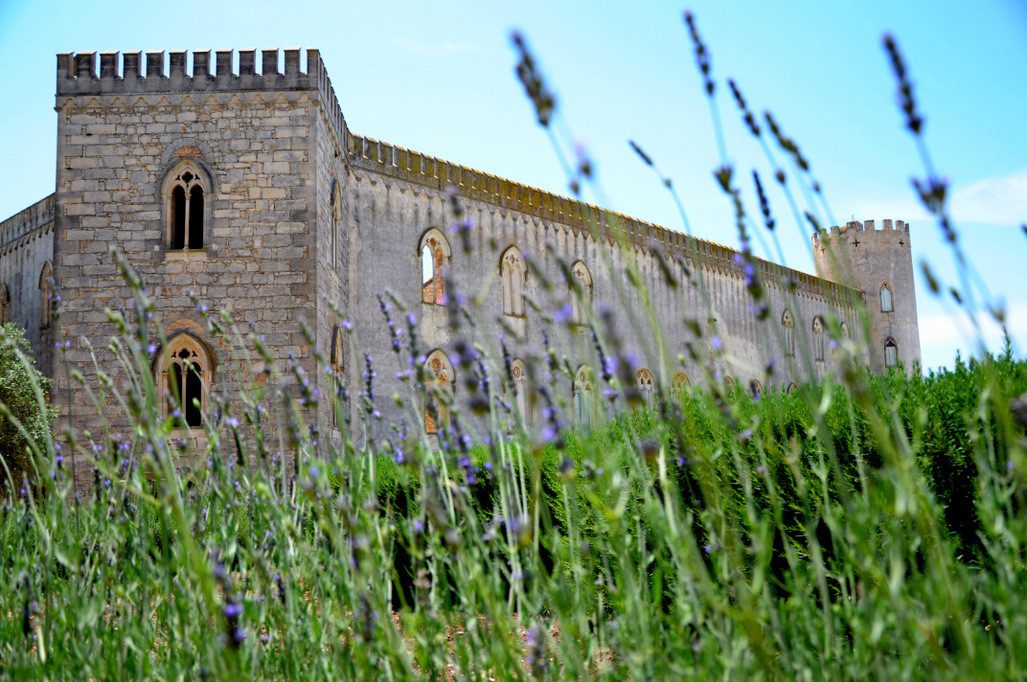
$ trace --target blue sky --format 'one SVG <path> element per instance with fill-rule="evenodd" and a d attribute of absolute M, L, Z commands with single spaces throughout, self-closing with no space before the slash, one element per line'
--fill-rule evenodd
<path fill-rule="evenodd" d="M 1027 237 L 1019 227 L 1027 218 L 1027 4 L 1019 0 L 796 3 L 705 1 L 682 5 L 664 2 L 436 2 L 316 3 L 212 2 L 194 10 L 183 4 L 98 1 L 88 3 L 0 0 L 0 216 L 6 217 L 53 191 L 56 118 L 54 103 L 56 53 L 70 51 L 315 47 L 320 49 L 352 131 L 566 195 L 567 180 L 516 79 L 509 32 L 516 27 L 527 36 L 558 98 L 559 130 L 595 160 L 600 188 L 585 199 L 674 230 L 683 227 L 671 197 L 628 147 L 627 139 L 637 140 L 675 182 L 696 236 L 737 247 L 730 205 L 714 184 L 712 170 L 721 163 L 681 11 L 692 9 L 711 54 L 729 161 L 736 167 L 750 212 L 758 210 L 747 178 L 754 167 L 772 184 L 766 158 L 740 122 L 724 80 L 735 77 L 755 111 L 770 109 L 801 148 L 823 188 L 835 221 L 893 218 L 910 221 L 915 264 L 927 259 L 945 283 L 956 283 L 951 255 L 914 197 L 909 179 L 924 172 L 895 104 L 895 86 L 880 40 L 886 30 L 897 36 L 915 80 L 917 100 L 927 119 L 926 139 L 938 171 L 951 182 L 951 207 L 964 245 L 993 301 L 1008 309 L 1009 327 L 1020 352 L 1027 334 L 1027 292 L 1022 274 L 1027 258 Z M 934 299 L 921 278 L 917 291 L 924 365 L 950 365 L 958 348 L 966 355 L 975 347 L 965 317 L 950 299 Z M 774 187 L 769 192 L 789 266 L 812 272 L 806 226 L 795 226 L 783 197 Z M 986 339 L 995 347 L 998 332 L 985 324 Z"/>

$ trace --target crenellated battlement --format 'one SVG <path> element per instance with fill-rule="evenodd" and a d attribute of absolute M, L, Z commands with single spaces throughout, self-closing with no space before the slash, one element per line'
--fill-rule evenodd
<path fill-rule="evenodd" d="M 282 90 L 316 90 L 327 77 L 318 49 L 306 49 L 306 71 L 301 70 L 302 51 L 298 48 L 284 49 L 284 70 L 279 71 L 279 48 L 262 49 L 258 72 L 257 49 L 238 50 L 238 72 L 234 68 L 234 50 L 218 50 L 214 52 L 215 60 L 211 63 L 211 51 L 170 51 L 166 70 L 164 51 L 138 52 L 93 52 L 63 53 L 57 55 L 57 95 L 64 95 L 169 92 Z"/>
<path fill-rule="evenodd" d="M 851 234 L 856 232 L 881 234 L 890 233 L 894 235 L 901 233 L 909 234 L 909 225 L 902 220 L 884 219 L 880 228 L 876 228 L 874 220 L 866 220 L 862 223 L 858 221 L 852 220 L 842 226 L 832 226 L 829 230 L 824 232 L 824 235 L 839 236 L 845 234 Z M 819 244 L 819 235 L 814 234 L 813 239 L 814 246 Z"/>
<path fill-rule="evenodd" d="M 736 260 L 737 251 L 716 243 L 696 238 L 581 201 L 561 196 L 434 157 L 370 138 L 349 134 L 348 151 L 352 165 L 444 192 L 449 187 L 455 187 L 461 196 L 564 225 L 587 232 L 595 231 L 612 243 L 617 241 L 622 231 L 628 242 L 642 248 L 659 248 L 668 253 L 676 253 L 689 260 L 695 255 L 705 268 L 742 277 L 742 267 Z M 841 305 L 847 305 L 860 297 L 860 292 L 840 284 L 823 280 L 802 272 L 760 259 L 754 259 L 755 266 L 768 284 L 791 281 L 801 295 L 818 296 Z"/>
<path fill-rule="evenodd" d="M 165 69 L 165 51 L 133 52 L 97 52 L 62 53 L 57 55 L 57 97 L 160 93 L 286 91 L 318 91 L 325 114 L 335 127 L 337 135 L 345 147 L 348 132 L 342 110 L 319 51 L 312 48 L 304 51 L 298 48 L 270 48 L 261 50 L 259 63 L 256 49 L 238 49 L 238 70 L 234 68 L 235 50 L 215 50 L 213 63 L 210 50 L 184 51 L 170 51 Z M 279 58 L 282 51 L 284 67 L 279 71 Z"/>
<path fill-rule="evenodd" d="M 17 213 L 0 223 L 0 252 L 5 252 L 13 248 L 25 239 L 37 232 L 42 232 L 46 229 L 52 229 L 54 218 L 54 195 L 52 194 Z"/>

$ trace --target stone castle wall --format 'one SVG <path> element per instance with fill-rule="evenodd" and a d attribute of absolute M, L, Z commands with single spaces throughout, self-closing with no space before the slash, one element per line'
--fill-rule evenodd
<path fill-rule="evenodd" d="M 101 421 L 84 388 L 67 386 L 59 363 L 65 358 L 95 386 L 97 373 L 81 339 L 89 339 L 104 370 L 116 367 L 106 346 L 114 331 L 103 309 L 130 309 L 129 296 L 109 253 L 116 246 L 143 278 L 168 334 L 188 333 L 207 349 L 213 362 L 212 390 L 235 397 L 244 379 L 229 350 L 209 335 L 194 301 L 230 312 L 243 327 L 263 337 L 290 384 L 289 362 L 294 358 L 323 397 L 335 390 L 335 379 L 317 368 L 301 327 L 307 325 L 326 361 L 338 333 L 344 341 L 337 368 L 351 397 L 361 394 L 364 351 L 375 359 L 377 403 L 386 424 L 402 417 L 409 427 L 422 426 L 423 410 L 410 399 L 399 408 L 390 397 L 411 395 L 395 374 L 408 370 L 408 359 L 392 353 L 392 338 L 379 309 L 378 294 L 393 294 L 419 319 L 420 353 L 442 350 L 456 366 L 458 340 L 482 345 L 498 365 L 500 332 L 513 358 L 524 359 L 539 382 L 544 331 L 558 355 L 599 369 L 588 328 L 563 323 L 571 296 L 561 271 L 577 260 L 585 264 L 593 280 L 592 317 L 607 309 L 619 343 L 661 382 L 669 385 L 679 371 L 701 383 L 710 371 L 745 387 L 753 380 L 778 389 L 840 372 L 831 350 L 814 359 L 812 324 L 817 317 L 845 322 L 855 337 L 864 294 L 873 312 L 874 284 L 884 271 L 891 273 L 897 309 L 887 317 L 874 316 L 874 334 L 887 332 L 900 341 L 903 360 L 919 354 L 910 255 L 881 237 L 872 250 L 879 258 L 853 262 L 864 278 L 846 279 L 817 259 L 819 278 L 757 259 L 752 262 L 766 289 L 767 317 L 760 319 L 745 285 L 744 267 L 734 250 L 349 132 L 318 51 L 278 50 L 240 51 L 238 74 L 232 70 L 232 51 L 184 53 L 172 52 L 165 72 L 163 53 L 131 53 L 102 53 L 88 53 L 58 55 L 58 169 L 55 195 L 4 223 L 0 275 L 29 277 L 13 244 L 33 240 L 31 269 L 38 279 L 39 257 L 51 254 L 61 299 L 59 331 L 72 347 L 44 365 L 58 381 L 56 399 L 80 431 L 98 432 Z M 204 249 L 169 250 L 168 205 L 161 182 L 183 160 L 196 164 L 211 181 Z M 421 238 L 435 227 L 450 243 L 448 294 L 466 297 L 475 325 L 452 330 L 446 308 L 422 301 Z M 499 257 L 515 245 L 527 261 L 525 314 L 503 315 Z M 17 291 L 17 315 L 39 317 L 40 305 L 24 282 Z M 472 225 L 467 242 L 453 232 L 452 192 Z M 787 309 L 794 320 L 794 355 L 785 351 L 782 316 Z M 647 319 L 640 291 L 628 284 L 632 268 L 649 293 L 653 317 Z M 129 418 L 112 407 L 105 411 L 114 430 L 128 430 Z M 318 428 L 331 432 L 329 400 L 320 401 Z M 682 286 L 668 286 L 660 256 Z M 353 333 L 340 333 L 341 316 L 352 321 Z M 571 404 L 571 382 L 561 380 L 560 390 Z M 392 319 L 405 328 L 405 317 L 394 307 Z M 112 369 L 117 388 L 128 380 Z M 352 400 L 350 417 L 357 418 L 358 400 Z M 53 347 L 34 338 L 34 348 Z M 539 419 L 539 404 L 528 409 Z"/>
<path fill-rule="evenodd" d="M 43 315 L 45 291 L 41 285 L 46 265 L 53 260 L 54 198 L 52 194 L 0 223 L 0 297 L 6 288 L 7 303 L 7 321 L 15 323 L 26 330 L 26 337 L 31 345 L 36 366 L 48 373 L 53 354 L 54 339 L 52 324 L 48 325 Z"/>
<path fill-rule="evenodd" d="M 355 268 L 349 308 L 357 331 L 354 343 L 386 364 L 377 374 L 382 395 L 405 392 L 394 373 L 406 368 L 392 356 L 391 339 L 374 295 L 387 290 L 397 295 L 420 319 L 424 350 L 441 349 L 452 358 L 456 340 L 484 344 L 494 358 L 501 357 L 497 336 L 507 326 L 505 340 L 513 358 L 539 358 L 545 329 L 556 349 L 578 362 L 597 367 L 591 339 L 552 319 L 568 298 L 559 263 L 585 262 L 594 280 L 594 307 L 611 309 L 614 329 L 639 362 L 668 387 L 677 371 L 700 381 L 709 365 L 711 336 L 720 336 L 725 353 L 717 368 L 743 387 L 755 379 L 766 387 L 780 388 L 840 371 L 828 349 L 822 362 L 812 361 L 812 320 L 832 316 L 855 331 L 862 292 L 757 259 L 756 267 L 767 286 L 768 317 L 759 321 L 744 283 L 743 268 L 730 249 L 393 146 L 350 134 Z M 450 271 L 458 292 L 480 305 L 481 322 L 473 332 L 465 326 L 455 334 L 449 329 L 447 311 L 441 306 L 421 302 L 422 277 L 419 247 L 421 236 L 433 227 L 447 235 L 452 253 Z M 516 246 L 530 261 L 524 294 L 542 307 L 541 313 L 528 306 L 523 321 L 501 314 L 500 256 L 509 246 Z M 678 257 L 703 277 L 676 290 L 667 285 L 655 253 L 658 249 L 669 260 Z M 470 252 L 463 252 L 461 238 L 453 233 L 449 191 L 455 192 L 473 224 Z M 658 332 L 643 314 L 638 290 L 628 285 L 627 267 L 635 262 L 652 301 Z M 795 357 L 784 353 L 781 317 L 786 308 L 795 316 Z M 705 335 L 700 340 L 688 327 L 689 320 L 697 320 Z M 698 360 L 691 359 L 685 343 L 701 349 Z M 707 298 L 713 321 L 707 320 Z M 544 281 L 557 284 L 547 291 Z"/>

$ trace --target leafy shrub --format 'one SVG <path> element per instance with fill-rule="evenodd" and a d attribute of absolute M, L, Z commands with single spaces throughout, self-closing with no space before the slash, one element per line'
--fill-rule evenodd
<path fill-rule="evenodd" d="M 56 407 L 50 405 L 48 392 L 51 382 L 35 368 L 24 330 L 10 322 L 0 326 L 0 456 L 4 465 L 0 483 L 18 487 L 26 480 L 36 480 L 36 467 L 46 452 L 52 423 L 56 417 Z"/>

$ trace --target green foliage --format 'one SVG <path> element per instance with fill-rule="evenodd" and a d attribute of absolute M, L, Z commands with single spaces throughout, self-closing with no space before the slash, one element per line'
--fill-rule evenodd
<path fill-rule="evenodd" d="M 1027 362 L 1008 353 L 920 377 L 897 372 L 804 386 L 793 394 L 690 390 L 679 402 L 658 393 L 653 410 L 621 410 L 589 433 L 566 431 L 546 443 L 498 425 L 487 442 L 410 440 L 378 450 L 356 449 L 345 435 L 317 444 L 304 424 L 295 425 L 292 457 L 268 456 L 252 433 L 236 443 L 225 424 L 208 426 L 209 449 L 197 454 L 170 448 L 166 423 L 143 417 L 155 402 L 141 394 L 123 401 L 137 411 L 133 439 L 63 446 L 97 467 L 91 497 L 72 503 L 68 471 L 49 468 L 5 508 L 0 534 L 0 609 L 23 617 L 0 620 L 0 657 L 16 676 L 87 678 L 245 678 L 480 677 L 504 670 L 511 677 L 671 679 L 705 677 L 873 677 L 1016 678 L 1025 670 L 1018 653 L 1027 647 L 1025 472 L 1022 426 L 1010 417 L 1009 399 L 1027 390 Z M 311 415 L 287 395 L 275 410 L 300 421 Z M 258 385 L 246 388 L 247 423 L 255 424 Z M 122 348 L 142 347 L 137 330 L 126 326 Z M 124 360 L 140 377 L 150 369 L 143 355 Z M 56 462 L 54 446 L 43 440 L 40 462 Z M 145 295 L 136 287 L 137 308 L 146 309 Z M 153 391 L 139 380 L 129 390 Z"/>
<path fill-rule="evenodd" d="M 536 435 L 507 428 L 508 410 L 494 409 L 475 445 L 467 432 L 434 437 L 393 424 L 398 443 L 372 440 L 374 406 L 370 395 L 361 396 L 360 422 L 339 432 L 318 422 L 315 394 L 265 393 L 283 375 L 255 333 L 243 334 L 227 315 L 208 315 L 208 332 L 236 359 L 255 347 L 267 369 L 265 381 L 239 386 L 237 419 L 209 420 L 197 444 L 180 445 L 160 409 L 145 348 L 164 334 L 147 313 L 132 322 L 109 310 L 119 335 L 111 345 L 127 375 L 125 394 L 111 392 L 133 423 L 130 434 L 93 434 L 89 443 L 69 439 L 61 448 L 95 467 L 91 494 L 79 497 L 47 434 L 51 418 L 41 377 L 29 370 L 14 391 L 43 423 L 26 431 L 35 450 L 30 485 L 1 509 L 0 574 L 0 677 L 51 679 L 827 679 L 1021 679 L 1027 672 L 1027 468 L 1023 424 L 1012 417 L 1010 400 L 1027 390 L 1027 362 L 1008 351 L 923 377 L 896 370 L 874 377 L 861 367 L 854 343 L 837 349 L 841 378 L 757 398 L 724 387 L 715 369 L 677 400 L 657 390 L 651 410 L 629 408 L 626 399 L 610 398 L 610 420 L 585 433 L 560 427 L 558 399 L 546 404 L 546 428 Z M 135 272 L 116 256 L 138 312 L 155 310 Z M 483 382 L 469 381 L 477 410 L 503 403 Z M 710 80 L 708 54 L 689 15 L 700 67 Z M 408 405 L 424 405 L 423 387 L 412 382 Z M 551 353 L 552 376 L 573 365 Z M 344 415 L 355 412 L 335 394 L 332 411 Z M 459 399 L 449 406 L 453 424 L 464 421 Z M 725 165 L 722 184 L 740 202 Z M 212 393 L 208 398 L 223 415 L 229 404 Z M 1 380 L 26 362 L 4 364 Z"/>
<path fill-rule="evenodd" d="M 23 479 L 35 480 L 35 468 L 41 460 L 39 456 L 45 452 L 51 427 L 57 413 L 56 408 L 50 405 L 48 391 L 51 382 L 35 368 L 30 349 L 23 330 L 12 323 L 0 325 L 0 454 L 4 467 L 0 474 L 0 485 L 8 481 L 21 487 Z"/>

